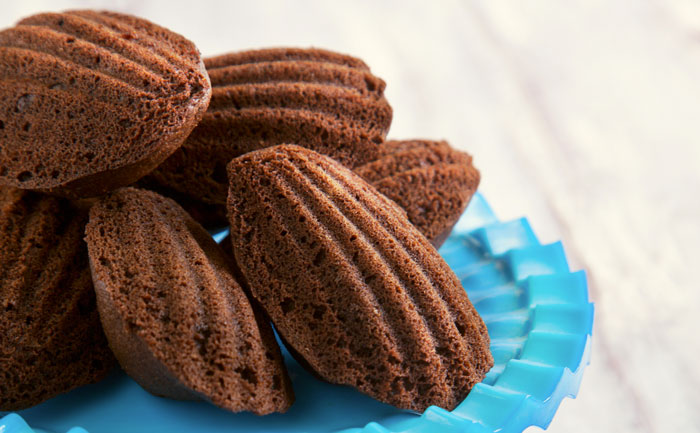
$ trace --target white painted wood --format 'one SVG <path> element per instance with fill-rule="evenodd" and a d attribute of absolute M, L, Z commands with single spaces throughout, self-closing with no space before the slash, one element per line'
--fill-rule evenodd
<path fill-rule="evenodd" d="M 597 310 L 592 363 L 586 372 L 578 399 L 565 401 L 550 427 L 550 432 L 700 432 L 700 320 L 700 290 L 694 274 L 700 270 L 700 5 L 696 0 L 662 1 L 603 0 L 542 1 L 417 1 L 374 2 L 270 1 L 243 2 L 47 1 L 3 2 L 0 27 L 8 26 L 21 17 L 41 10 L 89 7 L 115 9 L 144 16 L 194 39 L 206 56 L 245 48 L 280 45 L 319 46 L 358 55 L 388 82 L 387 95 L 395 110 L 391 136 L 443 138 L 472 153 L 483 175 L 482 190 L 502 219 L 527 215 L 543 242 L 562 239 L 573 264 L 587 269 Z"/>

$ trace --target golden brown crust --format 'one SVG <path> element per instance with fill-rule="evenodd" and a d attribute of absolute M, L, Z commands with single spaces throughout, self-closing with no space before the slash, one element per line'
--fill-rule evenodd
<path fill-rule="evenodd" d="M 316 373 L 330 382 L 351 385 L 375 398 L 402 408 L 422 411 L 431 404 L 452 410 L 484 376 L 492 364 L 486 327 L 469 301 L 459 281 L 427 239 L 416 230 L 394 204 L 359 177 L 333 160 L 301 147 L 283 145 L 252 152 L 231 161 L 228 167 L 230 182 L 228 209 L 235 260 L 246 280 L 251 292 L 272 319 L 279 333 Z"/>

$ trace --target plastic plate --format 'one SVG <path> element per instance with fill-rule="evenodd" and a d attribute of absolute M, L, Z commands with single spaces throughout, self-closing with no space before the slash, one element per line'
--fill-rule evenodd
<path fill-rule="evenodd" d="M 378 433 L 521 432 L 532 424 L 546 429 L 564 396 L 576 396 L 584 369 L 589 360 L 593 313 L 584 272 L 570 272 L 561 242 L 545 245 L 539 243 L 526 219 L 499 223 L 482 195 L 477 194 L 440 252 L 463 283 L 471 300 L 488 325 L 495 366 L 456 409 L 451 412 L 432 406 L 422 414 L 406 412 L 376 401 L 349 388 L 320 382 L 305 371 L 283 350 L 297 399 L 288 413 L 258 417 L 251 414 L 231 414 L 204 402 L 182 402 L 153 397 L 121 372 L 116 372 L 101 383 L 83 387 L 16 414 L 9 414 L 0 419 L 0 433 L 61 432 L 80 433 L 164 432 L 313 433 Z"/>

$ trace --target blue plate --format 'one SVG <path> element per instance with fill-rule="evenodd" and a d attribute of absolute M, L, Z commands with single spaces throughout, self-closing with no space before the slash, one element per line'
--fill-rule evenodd
<path fill-rule="evenodd" d="M 584 369 L 589 360 L 594 306 L 589 302 L 585 273 L 570 271 L 561 243 L 543 245 L 539 243 L 526 219 L 499 223 L 482 195 L 477 194 L 440 252 L 461 280 L 471 300 L 488 326 L 495 365 L 484 379 L 455 410 L 450 412 L 433 406 L 420 415 L 400 410 L 373 400 L 348 387 L 327 384 L 317 380 L 304 370 L 283 350 L 297 399 L 288 413 L 258 417 L 251 414 L 231 414 L 206 403 L 174 401 L 151 396 L 120 371 L 100 383 L 83 387 L 34 407 L 0 419 L 0 433 L 61 432 L 79 433 L 172 432 L 380 433 L 519 432 L 532 425 L 547 427 L 564 396 L 576 396 Z"/>

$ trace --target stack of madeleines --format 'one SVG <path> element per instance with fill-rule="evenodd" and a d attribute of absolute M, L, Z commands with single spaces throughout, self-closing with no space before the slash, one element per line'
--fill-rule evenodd
<path fill-rule="evenodd" d="M 452 410 L 493 365 L 487 331 L 457 278 L 437 252 L 477 188 L 480 177 L 469 156 L 441 141 L 386 141 L 393 111 L 383 95 L 385 84 L 358 58 L 318 49 L 279 48 L 239 52 L 202 60 L 193 42 L 146 20 L 118 13 L 82 10 L 34 15 L 0 33 L 0 393 L 0 410 L 24 409 L 79 386 L 101 380 L 117 365 L 149 392 L 159 396 L 209 401 L 222 409 L 266 414 L 286 411 L 295 400 L 272 324 L 291 354 L 320 379 L 349 386 L 399 408 L 422 411 L 432 404 Z M 205 230 L 230 225 L 230 237 L 221 248 Z"/>

